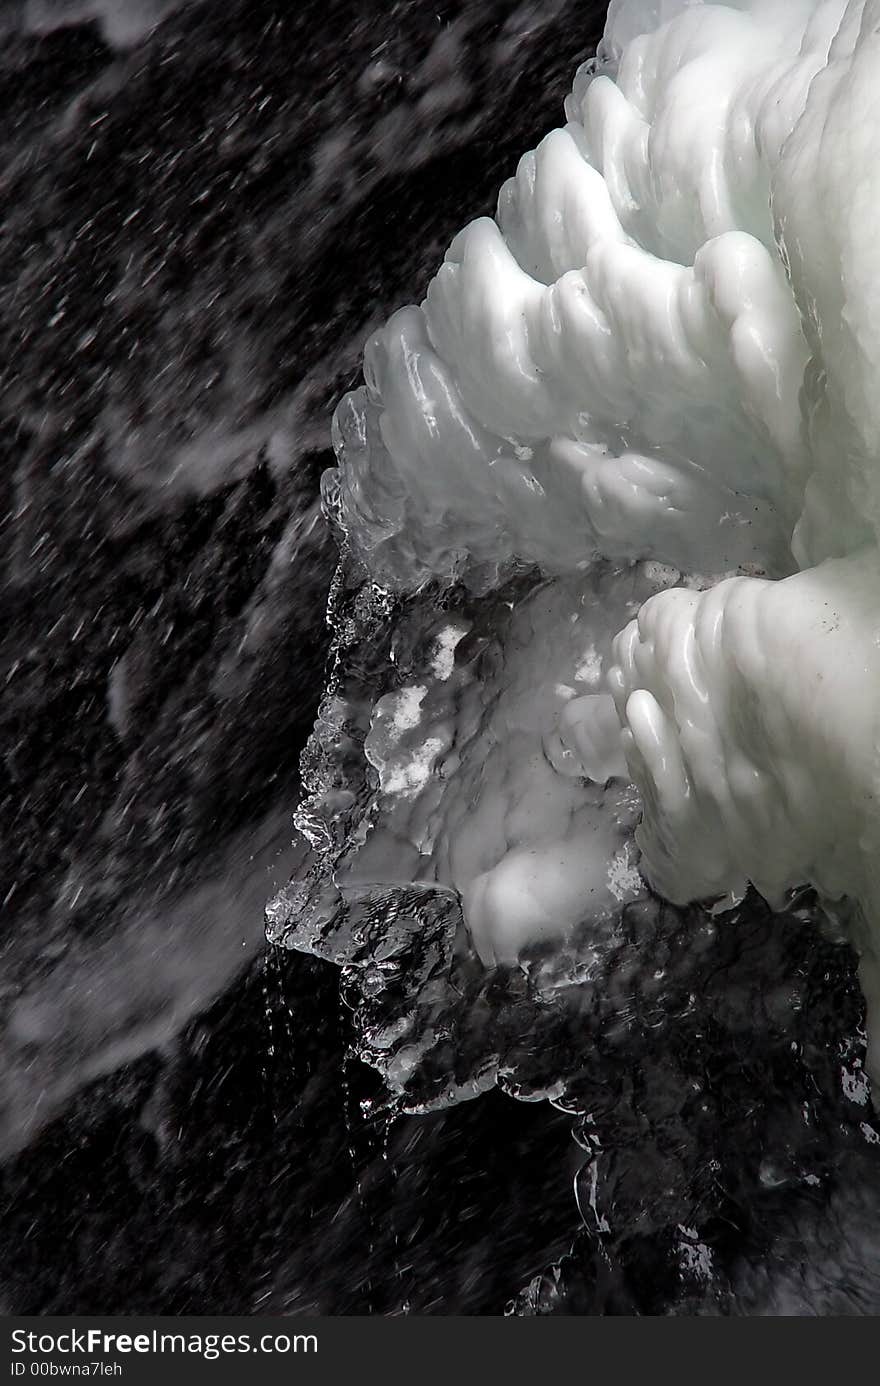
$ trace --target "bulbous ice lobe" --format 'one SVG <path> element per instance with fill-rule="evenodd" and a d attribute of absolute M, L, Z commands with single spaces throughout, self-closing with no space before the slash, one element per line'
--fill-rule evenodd
<path fill-rule="evenodd" d="M 783 906 L 788 889 L 809 881 L 830 901 L 849 895 L 862 903 L 868 925 L 880 919 L 880 878 L 876 865 L 880 828 L 878 813 L 877 691 L 880 686 L 880 557 L 872 545 L 850 558 L 831 560 L 777 582 L 735 576 L 702 593 L 674 590 L 649 600 L 615 643 L 616 663 L 608 674 L 621 718 L 627 762 L 644 795 L 645 813 L 638 835 L 645 870 L 656 889 L 674 902 L 742 893 L 750 880 L 772 905 Z M 856 941 L 862 949 L 860 976 L 869 1003 L 880 995 L 874 942 L 868 929 L 859 929 Z M 876 1025 L 868 1048 L 873 1070 L 878 1071 Z"/>
<path fill-rule="evenodd" d="M 880 490 L 880 0 L 612 0 L 600 57 L 578 72 L 562 128 L 550 132 L 501 190 L 496 219 L 480 218 L 456 237 L 421 306 L 402 309 L 366 346 L 365 386 L 342 402 L 335 423 L 339 468 L 327 487 L 352 549 L 385 588 L 414 591 L 435 578 L 485 592 L 518 567 L 535 564 L 550 582 L 546 625 L 515 637 L 517 694 L 498 695 L 489 754 L 461 753 L 463 713 L 395 727 L 421 747 L 415 769 L 381 730 L 388 710 L 375 709 L 375 755 L 384 791 L 409 805 L 394 831 L 459 892 L 481 957 L 510 961 L 530 938 L 560 932 L 585 915 L 625 815 L 601 796 L 628 777 L 642 793 L 643 821 L 636 836 L 649 882 L 675 902 L 738 894 L 749 880 L 774 903 L 802 882 L 861 907 L 857 940 L 870 1012 L 880 994 L 874 958 L 880 917 L 877 730 Z M 679 586 L 653 593 L 609 649 L 628 564 L 669 565 Z M 591 616 L 598 677 L 578 688 L 565 643 L 566 622 L 602 590 Z M 421 798 L 437 774 L 445 781 L 430 814 Z"/>

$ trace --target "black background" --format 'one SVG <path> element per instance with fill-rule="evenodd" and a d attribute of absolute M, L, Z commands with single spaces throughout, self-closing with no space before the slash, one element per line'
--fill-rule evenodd
<path fill-rule="evenodd" d="M 0 430 L 4 565 L 0 629 L 3 1044 L 0 1066 L 0 1278 L 5 1310 L 17 1313 L 493 1313 L 570 1240 L 576 1221 L 570 1181 L 577 1163 L 563 1115 L 493 1095 L 453 1111 L 387 1125 L 360 1106 L 375 1090 L 369 1075 L 345 1054 L 349 1031 L 334 972 L 312 960 L 264 951 L 261 907 L 297 861 L 290 845 L 298 756 L 317 703 L 325 651 L 324 600 L 335 554 L 315 507 L 334 400 L 356 380 L 363 337 L 397 305 L 419 297 L 450 236 L 473 215 L 491 212 L 499 183 L 559 116 L 574 71 L 600 34 L 605 7 L 571 0 L 284 4 L 247 0 L 175 8 L 149 33 L 161 4 L 13 3 L 0 7 L 0 145 L 3 227 L 0 243 Z"/>

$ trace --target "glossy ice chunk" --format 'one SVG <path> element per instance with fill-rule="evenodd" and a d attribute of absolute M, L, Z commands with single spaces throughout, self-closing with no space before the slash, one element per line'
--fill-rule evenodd
<path fill-rule="evenodd" d="M 828 900 L 848 899 L 874 1036 L 880 1033 L 878 752 L 880 561 L 880 0 L 612 0 L 600 55 L 577 74 L 562 125 L 525 156 L 500 193 L 496 219 L 480 218 L 456 236 L 421 305 L 399 310 L 366 346 L 364 386 L 341 403 L 334 428 L 339 467 L 326 489 L 352 554 L 386 594 L 460 583 L 477 595 L 530 568 L 544 584 L 513 612 L 498 660 L 457 702 L 448 649 L 435 672 L 376 701 L 364 755 L 378 773 L 378 806 L 357 871 L 392 840 L 401 870 L 458 892 L 475 949 L 485 962 L 514 963 L 533 942 L 564 938 L 576 924 L 614 912 L 610 879 L 626 879 L 636 858 L 631 832 L 640 793 L 642 870 L 653 887 L 674 902 L 737 900 L 750 881 L 777 907 L 790 889 L 809 882 Z M 582 620 L 592 649 L 573 650 L 570 626 Z M 633 857 L 608 874 L 623 845 Z"/>

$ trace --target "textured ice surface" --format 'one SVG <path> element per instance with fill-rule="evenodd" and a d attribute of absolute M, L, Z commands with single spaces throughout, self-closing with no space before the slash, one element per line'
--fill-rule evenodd
<path fill-rule="evenodd" d="M 878 992 L 871 933 L 880 913 L 873 863 L 876 853 L 876 547 L 880 509 L 876 220 L 880 185 L 874 153 L 880 84 L 880 4 L 873 0 L 744 0 L 737 4 L 646 4 L 612 3 L 600 57 L 577 73 L 564 127 L 550 132 L 501 190 L 496 219 L 479 218 L 455 238 L 420 307 L 403 308 L 366 345 L 364 387 L 343 400 L 335 419 L 339 468 L 327 490 L 353 553 L 387 590 L 417 591 L 431 580 L 484 592 L 526 564 L 557 581 L 510 625 L 497 704 L 488 679 L 470 704 L 452 707 L 454 681 L 437 678 L 376 705 L 365 755 L 380 773 L 379 814 L 363 852 L 370 863 L 392 833 L 401 871 L 454 886 L 480 957 L 500 961 L 602 909 L 620 821 L 614 800 L 642 792 L 645 818 L 637 835 L 645 877 L 671 900 L 739 897 L 750 880 L 774 903 L 807 881 L 826 899 L 853 898 L 867 923 L 854 925 L 868 1001 Z M 605 584 L 606 563 L 670 566 L 687 585 L 653 598 L 632 625 Z M 596 651 L 590 678 L 579 682 L 565 632 L 577 620 Z"/>
<path fill-rule="evenodd" d="M 612 0 L 600 55 L 577 73 L 563 127 L 550 132 L 501 190 L 496 217 L 476 220 L 455 238 L 421 305 L 403 308 L 366 344 L 363 387 L 342 400 L 334 424 L 338 469 L 325 477 L 325 505 L 342 532 L 344 557 L 334 600 L 335 663 L 305 768 L 311 793 L 297 820 L 315 848 L 313 872 L 271 907 L 271 936 L 332 958 L 346 969 L 367 1055 L 411 1107 L 470 1094 L 496 1079 L 523 1096 L 550 1096 L 583 1114 L 596 1097 L 575 1098 L 586 1039 L 611 1045 L 666 1025 L 685 1049 L 714 1027 L 698 997 L 729 969 L 727 1045 L 739 1054 L 738 1024 L 797 1054 L 798 1079 L 774 1078 L 775 1089 L 809 1090 L 818 1043 L 798 1035 L 796 989 L 767 950 L 775 909 L 787 950 L 795 924 L 834 918 L 858 951 L 870 1031 L 880 1036 L 877 711 L 880 569 L 879 250 L 880 0 L 747 0 L 724 4 Z M 767 961 L 755 947 L 749 979 L 700 943 L 757 917 Z M 675 1200 L 655 1216 L 679 1227 L 673 1253 L 688 1274 L 710 1276 L 712 1254 Z M 690 1173 L 669 1174 L 664 1154 L 643 1191 L 694 1190 Z M 589 1182 L 578 1195 L 603 1236 L 611 1227 Z M 690 1058 L 676 1073 L 703 1094 L 712 1082 Z M 762 986 L 778 999 L 768 1032 L 756 1016 Z M 645 1135 L 651 1081 L 642 1071 L 638 1120 Z M 804 1160 L 794 1180 L 822 1180 Z"/>

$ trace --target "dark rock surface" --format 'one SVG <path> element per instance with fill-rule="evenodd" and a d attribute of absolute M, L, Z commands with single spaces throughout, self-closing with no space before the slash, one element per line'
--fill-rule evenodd
<path fill-rule="evenodd" d="M 0 890 L 3 899 L 0 1092 L 0 1211 L 4 1307 L 19 1312 L 494 1312 L 566 1244 L 576 1222 L 569 1183 L 577 1162 L 563 1115 L 494 1096 L 454 1111 L 396 1122 L 387 1137 L 368 1073 L 343 1059 L 348 1036 L 335 974 L 307 958 L 263 954 L 262 904 L 296 864 L 288 817 L 298 795 L 298 757 L 321 689 L 325 594 L 336 555 L 316 505 L 333 401 L 353 383 L 368 328 L 420 292 L 451 234 L 472 215 L 491 210 L 499 182 L 558 116 L 574 68 L 596 41 L 604 7 L 570 1 L 283 5 L 260 0 L 178 6 L 161 0 L 9 0 L 0 7 L 0 149 L 3 219 L 0 247 L 0 432 L 3 523 Z"/>

